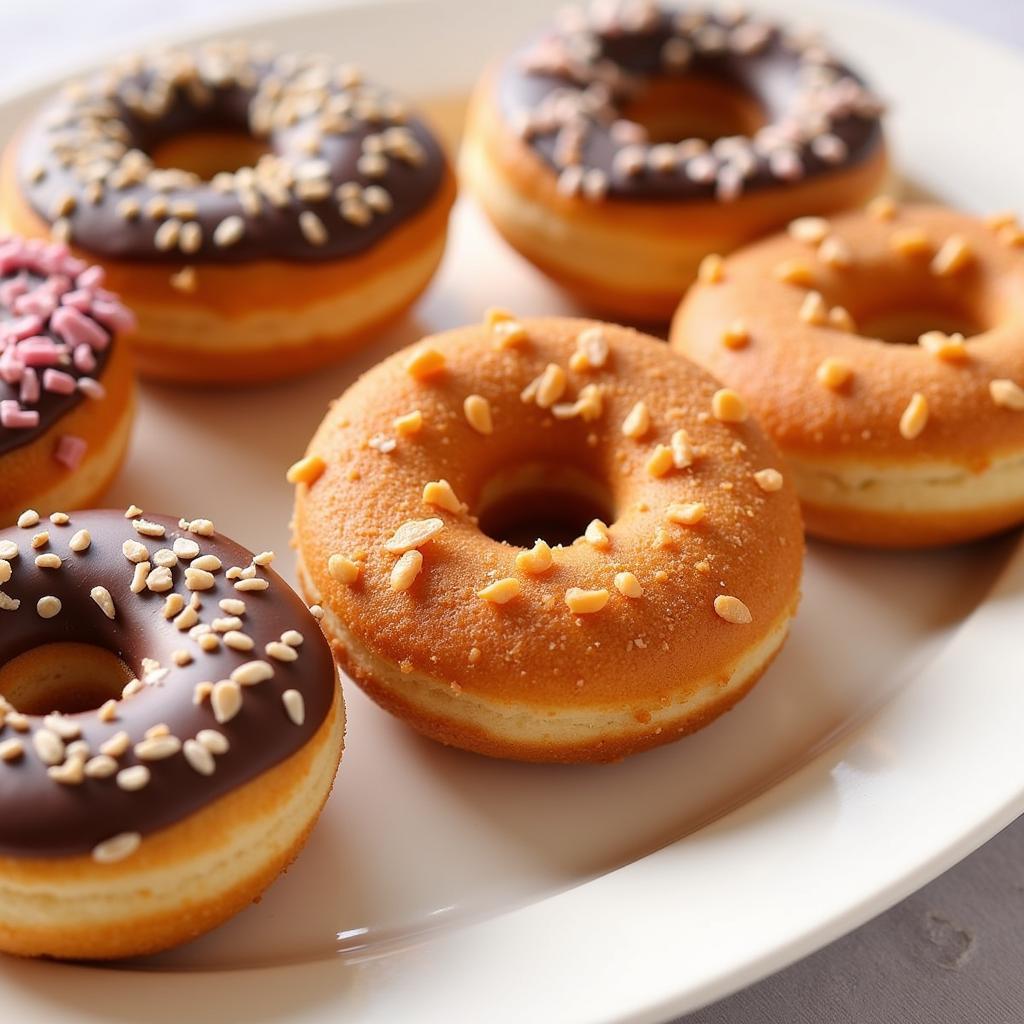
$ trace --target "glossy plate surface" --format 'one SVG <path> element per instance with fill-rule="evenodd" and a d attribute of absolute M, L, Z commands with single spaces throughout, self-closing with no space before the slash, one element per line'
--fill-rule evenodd
<path fill-rule="evenodd" d="M 1024 612 L 1024 559 L 1015 536 L 940 554 L 882 555 L 811 545 L 801 612 L 787 649 L 751 696 L 701 735 L 613 767 L 564 769 L 497 763 L 434 746 L 385 716 L 350 685 L 348 747 L 334 796 L 305 853 L 259 904 L 203 940 L 141 965 L 96 969 L 6 960 L 0 963 L 0 1002 L 11 1017 L 52 1021 L 290 1020 L 307 1022 L 448 1021 L 658 1021 L 718 997 L 818 947 L 932 878 L 1024 810 L 1024 692 L 1019 630 Z M 447 262 L 412 318 L 345 366 L 281 386 L 248 392 L 190 392 L 146 385 L 133 452 L 110 501 L 191 517 L 203 515 L 250 547 L 276 547 L 287 575 L 291 566 L 287 529 L 291 495 L 282 471 L 303 449 L 328 402 L 368 365 L 426 332 L 474 320 L 496 303 L 526 314 L 571 311 L 572 306 L 498 240 L 467 201 L 457 207 Z M 776 0 L 791 20 L 817 22 L 893 103 L 889 126 L 897 160 L 913 187 L 981 212 L 1018 203 L 1024 140 L 1003 122 L 1009 97 L 1024 95 L 1024 63 L 958 31 L 866 7 Z M 544 21 L 552 5 L 537 0 L 495 5 L 463 0 L 429 0 L 314 11 L 239 30 L 246 36 L 336 53 L 431 106 L 442 121 L 453 118 L 458 104 L 426 102 L 465 93 L 483 62 Z M 0 102 L 0 133 L 5 139 L 40 94 Z"/>

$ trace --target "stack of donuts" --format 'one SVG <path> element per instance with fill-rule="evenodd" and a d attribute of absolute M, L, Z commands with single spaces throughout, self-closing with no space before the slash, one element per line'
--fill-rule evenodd
<path fill-rule="evenodd" d="M 506 242 L 602 318 L 519 315 L 495 302 L 481 321 L 430 335 L 372 367 L 336 401 L 285 477 L 293 487 L 298 594 L 270 568 L 274 552 L 245 550 L 204 519 L 96 508 L 127 452 L 136 397 L 134 374 L 194 386 L 233 386 L 279 379 L 341 360 L 376 339 L 427 287 L 443 253 L 456 184 L 443 144 L 406 102 L 345 63 L 231 41 L 123 58 L 55 94 L 8 143 L 0 170 L 0 564 L 0 949 L 26 955 L 105 959 L 158 951 L 206 932 L 256 897 L 298 853 L 328 796 L 342 755 L 345 720 L 338 668 L 381 706 L 433 740 L 492 757 L 558 763 L 613 762 L 703 728 L 751 690 L 783 646 L 799 603 L 805 537 L 898 549 L 966 542 L 1024 522 L 1024 231 L 1011 213 L 986 218 L 892 199 L 882 101 L 826 41 L 735 10 L 708 12 L 647 0 L 618 0 L 567 11 L 483 73 L 470 102 L 459 160 L 460 182 Z"/>

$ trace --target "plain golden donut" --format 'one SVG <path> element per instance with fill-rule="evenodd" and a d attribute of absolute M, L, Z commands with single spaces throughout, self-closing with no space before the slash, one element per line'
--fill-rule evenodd
<path fill-rule="evenodd" d="M 803 544 L 795 491 L 778 471 L 779 455 L 733 393 L 655 340 L 625 328 L 580 319 L 515 320 L 495 310 L 487 322 L 428 338 L 373 368 L 336 401 L 288 478 L 297 484 L 294 529 L 306 595 L 324 607 L 324 628 L 344 669 L 377 702 L 436 740 L 485 754 L 534 761 L 607 761 L 669 741 L 707 724 L 746 693 L 780 649 L 798 600 Z M 569 542 L 560 548 L 535 539 L 552 521 L 567 520 Z M 485 533 L 522 538 L 522 546 Z"/>
<path fill-rule="evenodd" d="M 240 41 L 221 41 L 189 49 L 167 49 L 114 61 L 94 75 L 68 85 L 42 108 L 8 145 L 0 174 L 0 217 L 21 234 L 57 238 L 106 268 L 109 282 L 139 316 L 134 341 L 140 373 L 181 382 L 241 384 L 299 373 L 346 355 L 403 312 L 426 287 L 442 255 L 455 185 L 444 154 L 431 130 L 395 96 L 323 56 L 286 53 Z"/>
<path fill-rule="evenodd" d="M 459 165 L 463 178 L 501 234 L 528 259 L 600 311 L 641 321 L 668 320 L 705 254 L 728 251 L 775 230 L 803 213 L 830 213 L 863 203 L 878 190 L 887 174 L 886 149 L 880 124 L 880 105 L 857 76 L 816 37 L 799 36 L 757 16 L 723 11 L 716 13 L 643 0 L 626 0 L 564 10 L 551 28 L 503 59 L 483 76 L 474 93 Z"/>
<path fill-rule="evenodd" d="M 152 952 L 195 938 L 256 899 L 299 852 L 331 789 L 341 752 L 345 717 L 336 668 L 314 614 L 270 567 L 273 552 L 253 553 L 216 533 L 211 521 L 147 515 L 134 506 L 125 512 L 106 510 L 41 517 L 25 511 L 17 525 L 0 531 L 0 949 L 7 952 L 81 959 L 112 958 Z"/>
<path fill-rule="evenodd" d="M 911 547 L 962 541 L 1008 527 L 1024 519 L 1024 236 L 1010 214 L 983 220 L 938 206 L 901 206 L 880 198 L 865 211 L 830 219 L 800 218 L 784 233 L 705 267 L 705 279 L 688 293 L 673 322 L 671 344 L 743 394 L 758 419 L 782 449 L 803 504 L 808 531 L 823 537 L 859 544 Z"/>

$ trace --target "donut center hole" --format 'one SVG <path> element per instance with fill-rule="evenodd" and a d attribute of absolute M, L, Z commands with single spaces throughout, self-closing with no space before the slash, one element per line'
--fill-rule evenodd
<path fill-rule="evenodd" d="M 168 169 L 178 169 L 195 174 L 205 180 L 211 180 L 217 173 L 227 172 L 232 173 L 244 167 L 252 167 L 271 150 L 265 141 L 254 137 L 245 131 L 224 129 L 220 130 L 188 131 L 156 141 L 149 148 L 149 155 L 156 167 Z"/>
<path fill-rule="evenodd" d="M 720 138 L 734 136 L 752 136 L 768 122 L 766 112 L 754 96 L 735 83 L 704 76 L 688 75 L 677 77 L 660 77 L 649 80 L 621 109 L 622 117 L 642 125 L 651 143 L 672 143 L 696 137 L 710 143 Z"/>
<path fill-rule="evenodd" d="M 859 335 L 893 344 L 917 344 L 920 336 L 931 331 L 939 331 L 948 335 L 958 333 L 968 338 L 980 333 L 988 328 L 972 311 L 944 305 L 902 307 L 897 304 L 867 311 L 859 317 L 854 314 Z"/>
<path fill-rule="evenodd" d="M 24 652 L 0 666 L 0 694 L 20 712 L 31 715 L 44 715 L 54 711 L 70 714 L 94 710 L 110 699 L 119 699 L 124 686 L 134 675 L 125 663 L 110 651 L 88 644 L 62 642 L 40 646 Z"/>
<path fill-rule="evenodd" d="M 553 546 L 567 546 L 583 535 L 588 524 L 596 517 L 610 524 L 615 517 L 613 503 L 606 487 L 591 475 L 574 467 L 540 463 L 532 463 L 504 471 L 491 478 L 481 491 L 477 512 L 480 530 L 496 541 L 522 547 L 531 547 L 538 538 Z"/>

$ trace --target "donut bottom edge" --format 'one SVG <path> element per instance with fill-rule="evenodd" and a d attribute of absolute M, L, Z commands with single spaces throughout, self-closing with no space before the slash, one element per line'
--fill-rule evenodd
<path fill-rule="evenodd" d="M 314 827 L 333 786 L 344 743 L 345 709 L 339 685 L 330 712 L 309 743 L 283 762 L 178 823 L 147 836 L 132 856 L 113 864 L 98 864 L 88 856 L 65 858 L 0 858 L 0 950 L 18 955 L 85 960 L 115 959 L 155 953 L 197 938 L 227 920 L 253 902 L 296 858 Z"/>

